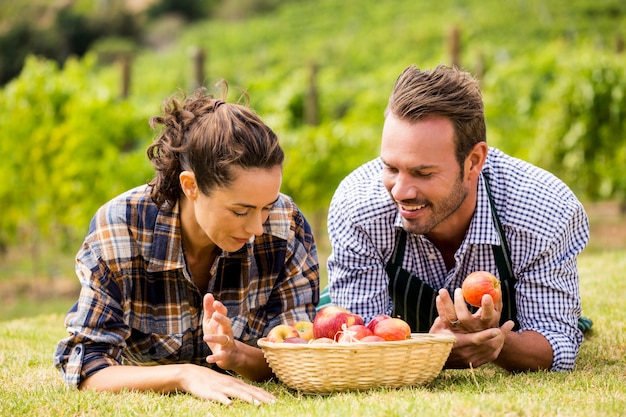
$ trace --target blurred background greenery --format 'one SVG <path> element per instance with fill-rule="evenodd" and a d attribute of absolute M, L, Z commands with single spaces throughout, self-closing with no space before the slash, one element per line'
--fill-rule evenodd
<path fill-rule="evenodd" d="M 245 90 L 252 106 L 280 136 L 287 154 L 282 191 L 293 196 L 314 225 L 323 267 L 329 250 L 325 231 L 326 209 L 336 185 L 352 169 L 377 155 L 384 108 L 396 77 L 410 63 L 426 69 L 441 63 L 465 68 L 481 80 L 486 107 L 489 143 L 554 172 L 573 188 L 589 209 L 592 220 L 592 251 L 626 245 L 626 235 L 621 229 L 626 197 L 626 56 L 623 31 L 626 26 L 626 3 L 621 0 L 445 0 L 426 2 L 360 0 L 34 0 L 19 2 L 0 0 L 0 220 L 0 319 L 47 312 L 66 311 L 77 292 L 72 260 L 96 208 L 114 195 L 150 179 L 153 173 L 144 153 L 154 134 L 148 126 L 148 118 L 159 113 L 162 100 L 178 91 L 189 92 L 201 84 L 212 89 L 221 78 L 229 81 L 229 100 L 237 101 Z"/>

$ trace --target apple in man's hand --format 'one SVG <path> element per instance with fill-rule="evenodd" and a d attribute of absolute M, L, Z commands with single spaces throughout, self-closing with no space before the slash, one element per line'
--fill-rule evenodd
<path fill-rule="evenodd" d="M 492 274 L 486 271 L 475 271 L 468 275 L 463 282 L 462 287 L 463 296 L 466 302 L 475 307 L 481 307 L 483 295 L 488 294 L 492 297 L 494 304 L 497 304 L 501 298 L 501 288 L 499 280 Z"/>
<path fill-rule="evenodd" d="M 342 325 L 346 324 L 346 327 L 356 324 L 364 325 L 364 322 L 362 317 L 349 311 L 343 307 L 332 305 L 324 307 L 320 310 L 317 313 L 313 323 L 313 331 L 315 339 L 326 337 L 334 340 L 338 332 L 342 331 Z"/>
<path fill-rule="evenodd" d="M 283 343 L 286 339 L 291 338 L 296 338 L 300 337 L 300 336 L 297 330 L 291 326 L 286 324 L 280 324 L 271 329 L 266 339 L 268 342 L 279 343 Z"/>

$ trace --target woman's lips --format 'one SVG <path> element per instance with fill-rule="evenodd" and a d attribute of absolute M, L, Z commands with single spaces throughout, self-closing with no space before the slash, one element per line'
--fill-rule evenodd
<path fill-rule="evenodd" d="M 234 238 L 232 239 L 241 244 L 244 244 L 248 242 L 250 238 L 242 238 L 232 237 Z"/>

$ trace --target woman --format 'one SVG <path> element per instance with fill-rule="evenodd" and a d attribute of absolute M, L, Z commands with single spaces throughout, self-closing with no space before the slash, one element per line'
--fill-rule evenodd
<path fill-rule="evenodd" d="M 81 283 L 81 295 L 64 321 L 70 336 L 59 342 L 53 359 L 65 382 L 72 386 L 117 392 L 123 389 L 150 390 L 165 393 L 180 391 L 228 404 L 235 398 L 257 404 L 271 402 L 275 398 L 265 391 L 225 372 L 230 371 L 256 382 L 273 375 L 255 342 L 278 324 L 313 319 L 319 296 L 319 269 L 316 248 L 309 224 L 290 198 L 280 193 L 283 152 L 274 133 L 247 106 L 226 103 L 200 90 L 192 98 L 171 98 L 164 103 L 164 115 L 151 119 L 151 126 L 162 125 L 162 130 L 146 151 L 157 173 L 151 182 L 122 194 L 100 208 L 91 222 L 89 233 L 76 257 L 76 271 Z"/>

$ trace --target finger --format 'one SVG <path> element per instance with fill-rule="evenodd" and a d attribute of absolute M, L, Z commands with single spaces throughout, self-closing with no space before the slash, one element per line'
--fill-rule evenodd
<path fill-rule="evenodd" d="M 481 306 L 486 309 L 487 308 L 492 309 L 492 311 L 496 307 L 493 300 L 492 296 L 488 294 L 484 294 L 481 300 Z"/>
<path fill-rule="evenodd" d="M 229 356 L 222 351 L 220 352 L 216 352 L 211 354 L 206 357 L 206 362 L 212 364 L 217 363 L 226 359 Z"/>
<path fill-rule="evenodd" d="M 454 292 L 454 317 L 459 319 L 464 320 L 468 319 L 471 315 L 464 298 L 461 288 L 456 288 Z"/>
<path fill-rule="evenodd" d="M 212 315 L 214 311 L 214 310 L 213 306 L 215 301 L 214 297 L 211 293 L 207 293 L 203 298 L 203 302 L 204 316 L 208 320 Z"/>
<path fill-rule="evenodd" d="M 221 326 L 225 328 L 224 330 L 232 328 L 231 327 L 231 323 L 229 318 L 225 315 L 221 313 L 216 311 L 213 315 L 213 319 Z M 226 333 L 225 330 L 224 333 Z"/>
<path fill-rule="evenodd" d="M 438 311 L 439 315 L 444 321 L 448 322 L 454 322 L 457 318 L 454 305 L 450 296 L 449 292 L 445 289 L 440 289 L 439 294 L 436 298 L 436 304 Z"/>
<path fill-rule="evenodd" d="M 481 301 L 480 315 L 481 319 L 488 322 L 492 320 L 495 316 L 495 312 L 493 300 L 491 296 L 487 294 L 484 294 Z"/>
<path fill-rule="evenodd" d="M 244 381 L 235 378 L 234 384 L 229 384 L 225 389 L 225 393 L 231 398 L 236 398 L 249 403 L 257 405 L 271 403 L 276 401 L 276 397 L 270 393 L 259 387 L 254 386 L 244 382 Z"/>
<path fill-rule="evenodd" d="M 448 322 L 443 320 L 441 317 L 437 317 L 434 321 L 433 324 L 429 330 L 429 333 L 433 334 L 442 333 L 448 334 L 452 334 L 452 333 L 449 327 L 450 326 Z"/>
<path fill-rule="evenodd" d="M 494 304 L 494 308 L 498 311 L 503 311 L 503 301 L 502 297 L 500 297 L 497 303 Z"/>
<path fill-rule="evenodd" d="M 207 343 L 218 344 L 224 347 L 231 345 L 234 341 L 233 336 L 226 333 L 221 334 L 205 334 L 202 339 Z"/>
<path fill-rule="evenodd" d="M 272 403 L 276 401 L 276 397 L 262 388 L 251 385 L 246 384 L 245 391 L 249 394 L 252 401 L 248 400 L 248 401 L 258 405 L 258 403 Z"/>
<path fill-rule="evenodd" d="M 215 300 L 213 303 L 213 309 L 218 312 L 226 316 L 227 314 L 228 316 L 228 311 L 227 309 L 222 302 Z"/>
<path fill-rule="evenodd" d="M 512 331 L 515 325 L 514 321 L 510 320 L 507 320 L 500 328 L 501 332 L 505 335 Z"/>
<path fill-rule="evenodd" d="M 489 341 L 498 337 L 502 334 L 501 328 L 490 328 L 485 330 L 472 333 L 471 335 L 472 339 L 472 343 L 475 345 L 480 345 L 489 342 Z"/>

